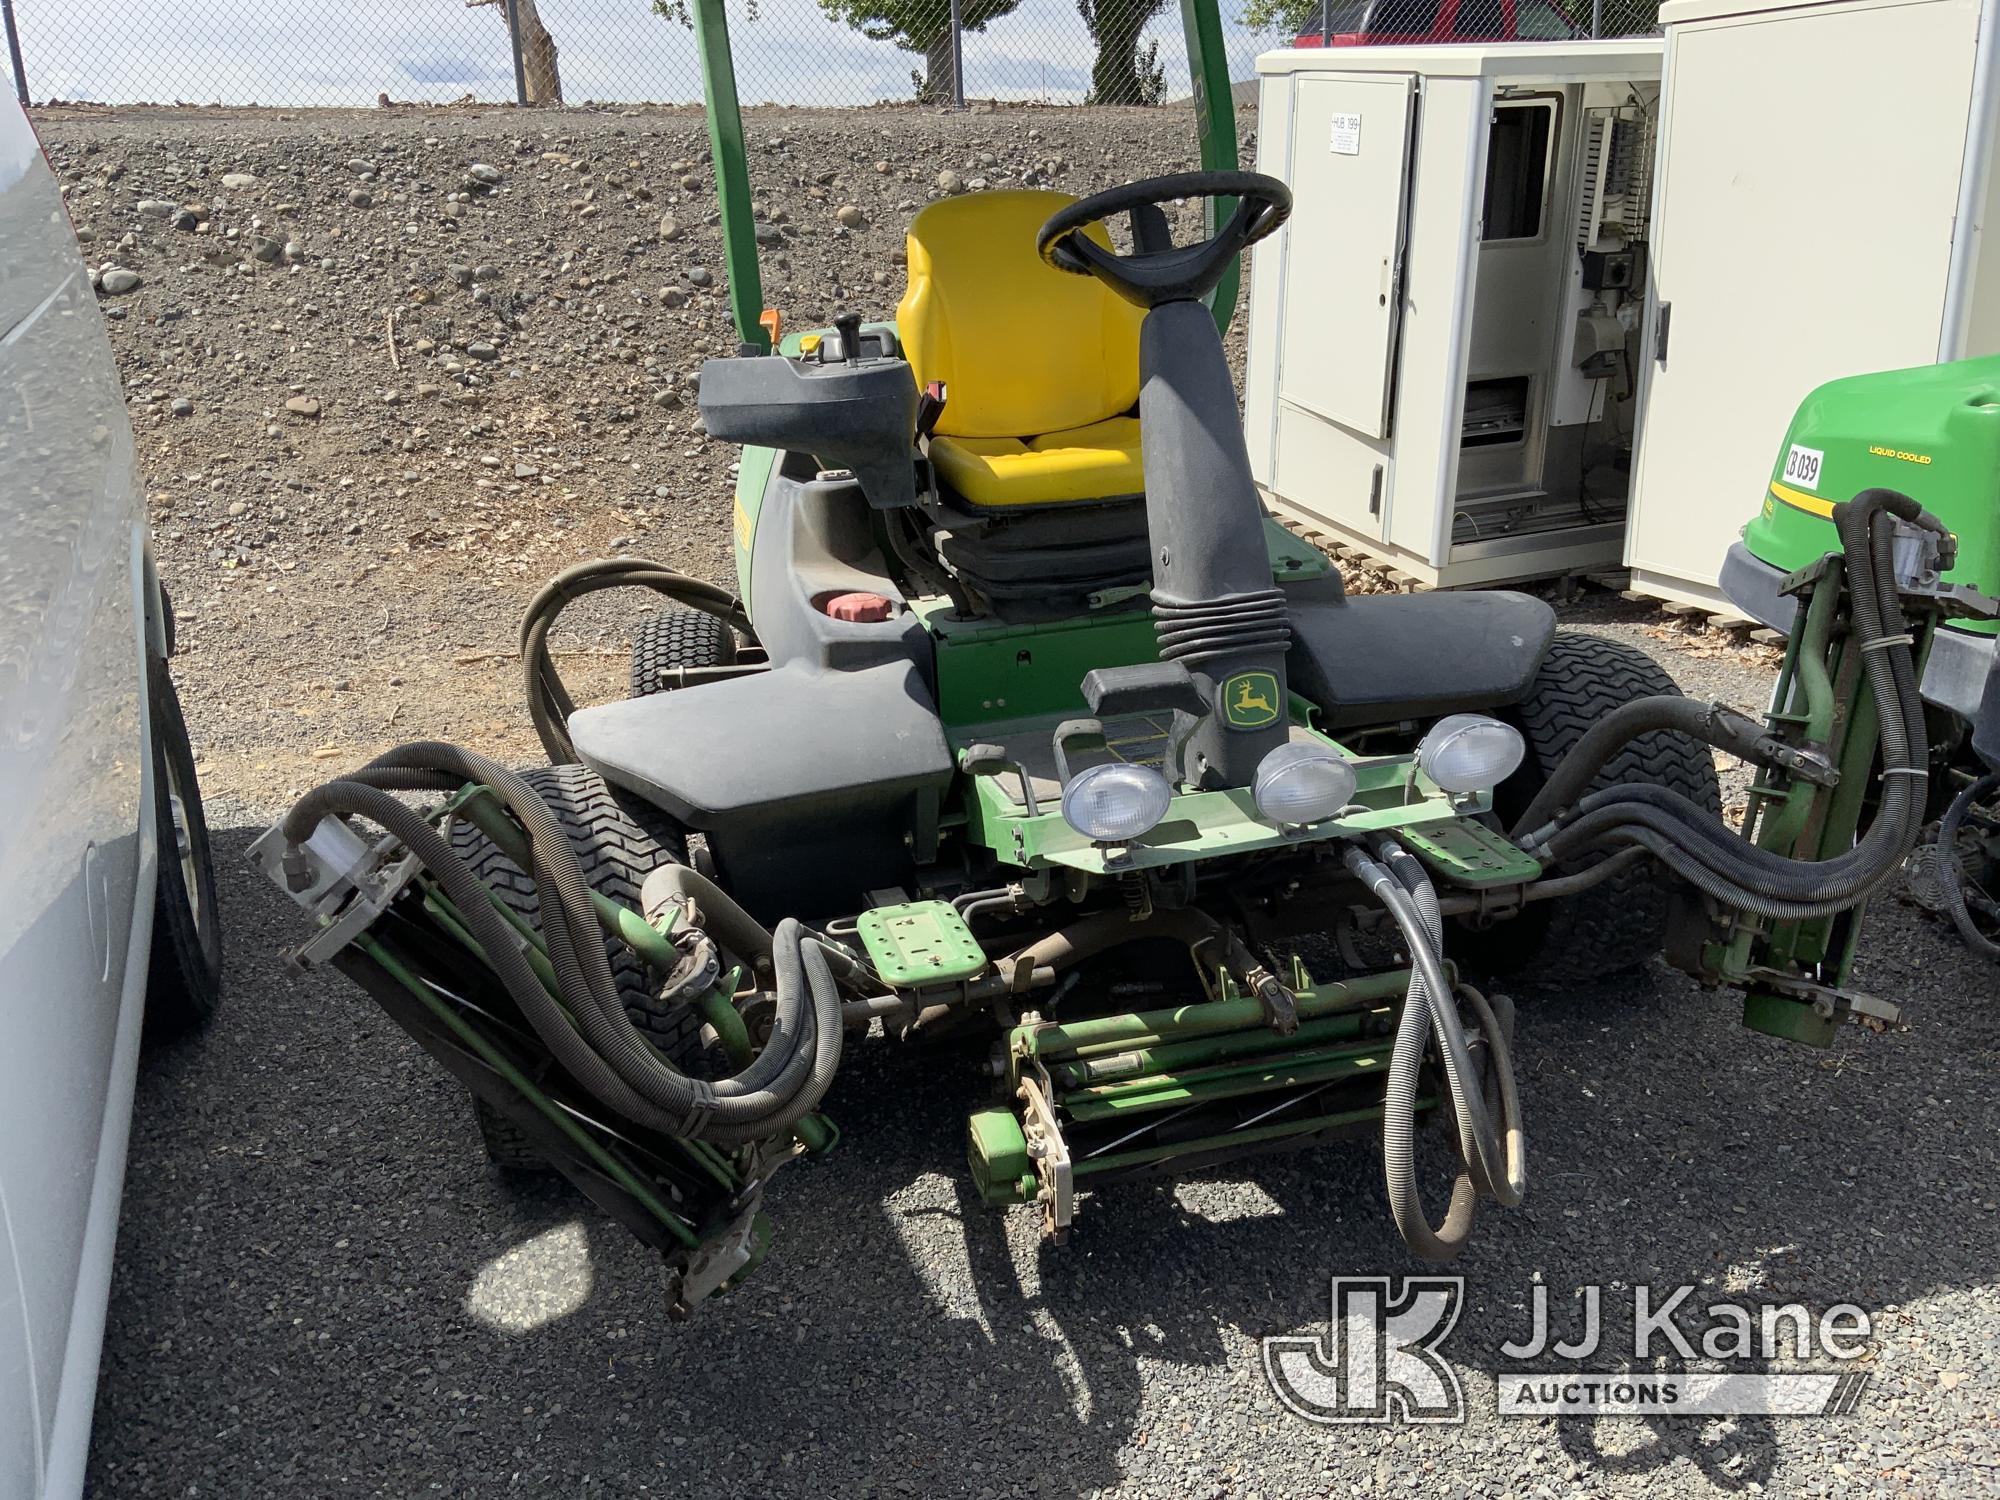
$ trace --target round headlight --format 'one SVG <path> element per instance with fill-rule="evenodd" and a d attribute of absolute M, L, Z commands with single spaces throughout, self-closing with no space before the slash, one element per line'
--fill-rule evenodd
<path fill-rule="evenodd" d="M 1146 766 L 1114 763 L 1090 767 L 1073 776 L 1062 791 L 1061 808 L 1063 819 L 1074 830 L 1098 842 L 1128 843 L 1155 827 L 1166 814 L 1174 792 L 1163 774 Z"/>
<path fill-rule="evenodd" d="M 1478 714 L 1455 714 L 1439 720 L 1425 736 L 1418 749 L 1418 765 L 1435 784 L 1448 793 L 1459 794 L 1490 789 L 1508 777 L 1520 765 L 1526 749 L 1518 730 L 1496 719 Z"/>
<path fill-rule="evenodd" d="M 1346 759 L 1326 745 L 1290 743 L 1272 750 L 1258 765 L 1252 793 L 1259 812 L 1271 822 L 1290 825 L 1310 824 L 1334 816 L 1352 800 L 1357 784 L 1356 772 Z"/>

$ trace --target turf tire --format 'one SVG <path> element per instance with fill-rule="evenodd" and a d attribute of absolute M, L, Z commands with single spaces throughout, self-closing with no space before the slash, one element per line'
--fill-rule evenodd
<path fill-rule="evenodd" d="M 1521 916 L 1482 932 L 1462 928 L 1454 949 L 1474 969 L 1559 984 L 1624 973 L 1642 966 L 1661 948 L 1670 899 L 1665 875 L 1648 860 L 1571 898 L 1530 905 Z M 1603 716 L 1634 699 L 1680 692 L 1666 672 L 1647 653 L 1622 641 L 1559 630 L 1525 700 L 1498 712 L 1522 732 L 1528 748 L 1522 768 L 1496 791 L 1496 807 L 1503 827 L 1511 827 L 1575 744 Z M 1710 749 L 1687 736 L 1654 731 L 1628 744 L 1592 782 L 1591 791 L 1629 782 L 1666 786 L 1719 816 L 1721 795 Z"/>
<path fill-rule="evenodd" d="M 675 670 L 730 665 L 736 660 L 737 643 L 730 625 L 712 615 L 675 602 L 642 617 L 634 634 L 630 675 L 630 697 L 643 697 L 671 689 Z"/>

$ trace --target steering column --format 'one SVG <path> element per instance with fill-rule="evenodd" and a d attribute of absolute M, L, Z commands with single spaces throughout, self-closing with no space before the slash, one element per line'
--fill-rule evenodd
<path fill-rule="evenodd" d="M 1141 328 L 1139 409 L 1153 575 L 1152 601 L 1161 658 L 1186 665 L 1209 708 L 1200 721 L 1173 737 L 1181 762 L 1170 770 L 1185 784 L 1207 788 L 1251 785 L 1260 760 L 1288 738 L 1289 717 L 1285 661 L 1290 635 L 1283 592 L 1273 584 L 1262 522 L 1264 511 L 1253 482 L 1231 377 L 1216 323 L 1202 301 L 1240 251 L 1279 228 L 1291 210 L 1289 189 L 1261 173 L 1194 172 L 1147 179 L 1077 201 L 1052 216 L 1038 234 L 1038 249 L 1048 265 L 1077 274 L 1094 275 L 1120 296 L 1148 311 Z M 1195 246 L 1175 247 L 1161 205 L 1181 198 L 1237 197 L 1239 206 L 1217 235 Z M 1134 251 L 1121 256 L 1080 231 L 1117 213 L 1128 213 Z"/>

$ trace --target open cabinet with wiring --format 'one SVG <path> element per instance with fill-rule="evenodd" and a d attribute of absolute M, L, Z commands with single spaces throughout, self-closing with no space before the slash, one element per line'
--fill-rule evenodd
<path fill-rule="evenodd" d="M 1433 585 L 1489 583 L 1617 566 L 1622 551 L 1646 269 L 1659 43 L 1643 39 L 1525 46 L 1368 49 L 1367 55 L 1283 52 L 1262 59 L 1260 167 L 1291 182 L 1299 202 L 1290 224 L 1254 262 L 1247 419 L 1258 478 L 1278 513 L 1332 534 Z"/>

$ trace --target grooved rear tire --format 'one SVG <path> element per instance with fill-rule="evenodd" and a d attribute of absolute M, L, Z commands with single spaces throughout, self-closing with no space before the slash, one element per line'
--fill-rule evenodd
<path fill-rule="evenodd" d="M 1479 933 L 1462 928 L 1454 949 L 1475 968 L 1560 983 L 1610 975 L 1642 966 L 1661 947 L 1668 906 L 1667 878 L 1655 863 L 1646 861 L 1572 898 L 1530 905 L 1522 916 Z M 1496 791 L 1496 809 L 1504 826 L 1510 828 L 1574 745 L 1603 716 L 1635 698 L 1681 694 L 1667 673 L 1645 652 L 1620 641 L 1559 630 L 1526 699 L 1511 708 L 1495 711 L 1521 730 L 1528 745 L 1523 767 Z M 1667 786 L 1720 816 L 1720 791 L 1710 748 L 1686 736 L 1657 730 L 1628 744 L 1591 783 L 1592 791 L 1627 782 Z"/>
<path fill-rule="evenodd" d="M 525 1133 L 507 1116 L 481 1098 L 472 1098 L 476 1121 L 488 1162 L 505 1173 L 546 1174 L 554 1171 Z"/>
<path fill-rule="evenodd" d="M 736 660 L 737 644 L 731 626 L 712 615 L 678 603 L 671 603 L 643 617 L 634 633 L 630 675 L 630 697 L 642 697 L 671 689 L 676 669 L 728 665 Z"/>
<path fill-rule="evenodd" d="M 662 863 L 686 863 L 684 836 L 668 817 L 635 799 L 617 794 L 593 771 L 577 764 L 526 769 L 520 773 L 556 814 L 577 853 L 586 881 L 600 893 L 636 909 L 645 876 Z M 700 1011 L 688 1004 L 661 1005 L 656 982 L 644 964 L 622 944 L 607 938 L 606 950 L 627 1016 L 669 1060 L 684 1067 L 702 1050 Z M 498 893 L 510 909 L 540 930 L 540 908 L 535 882 L 469 823 L 457 822 L 451 829 L 452 847 L 478 877 Z M 489 1160 L 505 1170 L 547 1170 L 539 1154 L 502 1113 L 475 1099 L 475 1111 Z"/>

